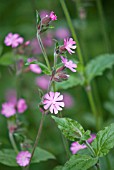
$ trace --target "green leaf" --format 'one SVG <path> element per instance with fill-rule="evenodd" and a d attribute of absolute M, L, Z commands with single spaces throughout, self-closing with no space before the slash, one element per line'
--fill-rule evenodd
<path fill-rule="evenodd" d="M 42 64 L 44 63 L 37 62 L 37 63 L 40 67 L 41 68 L 43 73 L 48 75 L 52 74 L 51 73 L 46 65 Z"/>
<path fill-rule="evenodd" d="M 63 166 L 58 166 L 53 169 L 54 170 L 62 170 Z"/>
<path fill-rule="evenodd" d="M 102 130 L 98 132 L 96 137 L 94 141 L 93 141 L 91 146 L 92 146 L 95 152 L 96 156 L 102 157 L 103 156 L 107 154 L 108 154 L 109 150 L 114 147 L 114 123 L 112 124 L 107 127 L 106 127 Z"/>
<path fill-rule="evenodd" d="M 66 89 L 74 87 L 78 85 L 83 85 L 85 81 L 85 80 L 82 74 L 78 73 L 73 73 L 75 74 L 70 75 L 69 79 L 67 81 L 63 81 L 63 82 L 56 83 L 57 85 L 56 86 L 58 90 L 62 89 Z"/>
<path fill-rule="evenodd" d="M 98 159 L 99 158 L 94 158 L 88 155 L 80 155 L 76 154 L 76 155 L 71 156 L 70 160 L 65 163 L 65 165 L 62 170 L 86 170 L 93 166 L 97 163 Z"/>
<path fill-rule="evenodd" d="M 103 54 L 105 55 L 101 55 L 97 57 L 96 58 L 91 60 L 87 65 L 85 69 L 86 72 L 86 76 L 89 82 L 95 77 L 98 76 L 100 76 L 104 73 L 102 72 L 108 68 L 111 68 L 114 63 L 114 54 Z"/>
<path fill-rule="evenodd" d="M 16 54 L 18 55 L 15 55 L 15 54 L 11 52 L 8 52 L 6 53 L 0 57 L 0 65 L 2 65 L 6 66 L 14 64 L 15 61 L 19 59 L 24 59 L 25 61 L 26 57 L 26 56 Z"/>
<path fill-rule="evenodd" d="M 36 21 L 38 26 L 41 20 L 40 16 L 37 10 L 36 11 Z"/>
<path fill-rule="evenodd" d="M 44 64 L 37 61 L 34 61 L 30 62 L 26 62 L 25 65 L 28 66 L 31 64 L 37 64 L 37 65 L 41 67 L 39 68 L 41 68 L 43 73 L 48 75 L 52 74 L 51 73 L 46 65 L 44 65 Z"/>
<path fill-rule="evenodd" d="M 58 118 L 54 116 L 51 117 L 55 120 L 56 124 L 57 122 L 58 127 L 62 132 L 66 138 L 72 141 L 79 141 L 84 134 L 85 132 L 82 126 L 76 121 L 69 118 Z"/>
<path fill-rule="evenodd" d="M 1 55 L 3 50 L 3 46 L 0 46 L 0 55 Z"/>
<path fill-rule="evenodd" d="M 14 150 L 10 149 L 4 149 L 0 151 L 0 163 L 1 163 L 8 166 L 18 166 L 18 164 L 16 162 L 16 154 Z"/>
<path fill-rule="evenodd" d="M 35 152 L 31 163 L 38 163 L 42 161 L 45 161 L 49 159 L 55 159 L 55 156 L 51 153 L 45 150 L 38 147 L 35 149 Z"/>

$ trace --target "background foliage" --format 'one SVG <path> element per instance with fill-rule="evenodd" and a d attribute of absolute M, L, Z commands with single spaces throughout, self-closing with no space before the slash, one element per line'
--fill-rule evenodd
<path fill-rule="evenodd" d="M 90 60 L 102 54 L 107 53 L 114 53 L 113 45 L 114 39 L 114 30 L 113 32 L 114 24 L 113 20 L 114 16 L 113 12 L 114 0 L 102 0 L 102 2 L 105 18 L 106 19 L 105 26 L 109 39 L 109 45 L 110 49 L 108 52 L 104 39 L 102 29 L 102 23 L 100 19 L 97 7 L 95 0 L 82 0 L 82 4 L 86 11 L 87 15 L 86 20 L 82 21 L 80 20 L 75 2 L 77 0 L 65 0 L 66 3 L 70 12 L 71 17 L 78 37 L 80 42 L 82 51 L 84 58 L 85 63 L 87 64 L 86 69 L 87 77 L 90 82 L 90 79 L 93 89 L 97 88 L 100 101 L 100 105 L 99 103 L 97 94 L 94 91 L 94 96 L 98 111 L 99 109 L 102 113 L 103 121 L 102 128 L 107 125 L 114 121 L 114 87 L 113 68 L 104 70 L 103 74 L 102 76 L 98 76 L 92 81 L 92 76 L 94 75 L 94 71 L 92 67 L 97 65 L 97 75 L 101 75 L 100 73 L 103 69 L 99 65 L 92 62 Z M 55 11 L 59 19 L 54 23 L 55 30 L 60 27 L 68 27 L 65 17 L 60 4 L 58 0 L 47 0 L 38 1 L 32 0 L 8 0 L 0 0 L 0 63 L 2 56 L 7 54 L 6 53 L 11 53 L 11 49 L 5 46 L 3 42 L 5 37 L 7 33 L 11 32 L 15 33 L 16 32 L 23 36 L 26 40 L 30 39 L 31 40 L 36 36 L 35 13 L 36 8 L 38 11 L 43 10 Z M 30 139 L 34 140 L 37 132 L 41 115 L 38 110 L 38 105 L 39 99 L 38 92 L 38 88 L 35 84 L 35 79 L 37 75 L 30 72 L 22 75 L 17 85 L 16 77 L 11 73 L 9 67 L 4 65 L 0 65 L 0 108 L 1 110 L 1 105 L 5 100 L 5 95 L 7 90 L 13 88 L 18 90 L 18 95 L 24 97 L 27 101 L 29 108 L 23 116 L 22 114 L 22 119 L 28 129 L 27 134 Z M 42 134 L 40 140 L 40 147 L 49 151 L 55 155 L 56 159 L 50 160 L 36 164 L 31 165 L 31 170 L 41 169 L 44 170 L 48 167 L 52 170 L 56 165 L 60 165 L 66 162 L 67 158 L 62 142 L 61 135 L 54 121 L 48 116 L 46 117 L 44 125 Z M 96 131 L 95 123 L 93 115 L 91 114 L 91 110 L 85 90 L 80 86 L 74 83 L 76 81 L 72 78 L 72 84 L 69 89 L 65 88 L 63 89 L 58 86 L 62 92 L 66 91 L 72 95 L 74 99 L 74 106 L 70 109 L 64 109 L 63 114 L 65 117 L 69 117 L 74 119 L 83 124 L 84 129 L 89 129 L 95 133 Z M 0 116 L 0 147 L 11 148 L 8 136 L 6 120 L 1 114 Z M 102 64 L 107 65 L 107 69 L 114 63 L 114 58 L 108 62 L 108 54 L 104 56 Z M 8 167 L 0 163 L 0 169 L 5 170 L 17 170 L 21 168 Z M 51 62 L 53 58 L 52 54 L 54 46 L 48 48 L 48 54 Z M 105 164 L 105 158 L 101 158 L 101 165 L 104 170 L 108 170 Z M 114 155 L 114 149 L 108 156 L 110 159 L 111 165 Z M 77 53 L 72 58 L 78 59 Z M 42 60 L 42 55 L 39 55 L 39 60 Z M 11 62 L 9 54 L 9 61 L 7 58 L 7 62 Z M 91 71 L 91 75 L 88 76 L 88 72 Z M 80 84 L 83 82 L 83 78 L 82 80 Z"/>

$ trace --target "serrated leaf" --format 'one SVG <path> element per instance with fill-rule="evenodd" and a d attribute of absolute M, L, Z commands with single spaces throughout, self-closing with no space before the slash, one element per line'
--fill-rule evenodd
<path fill-rule="evenodd" d="M 76 155 L 71 156 L 70 160 L 65 163 L 65 165 L 62 170 L 86 170 L 93 166 L 97 163 L 98 159 L 99 158 L 94 158 L 88 155 L 80 155 L 76 154 Z"/>
<path fill-rule="evenodd" d="M 0 65 L 2 65 L 6 66 L 14 64 L 15 61 L 19 59 L 21 59 L 25 60 L 26 58 L 26 56 L 18 55 L 19 54 L 15 55 L 15 54 L 11 52 L 8 52 L 6 53 L 0 57 Z"/>
<path fill-rule="evenodd" d="M 106 127 L 102 130 L 98 132 L 96 137 L 94 141 L 92 142 L 92 146 L 95 152 L 96 156 L 102 157 L 103 156 L 107 154 L 108 154 L 109 150 L 114 147 L 114 123 L 112 124 L 107 127 Z"/>
<path fill-rule="evenodd" d="M 100 76 L 104 73 L 102 72 L 108 68 L 111 68 L 114 63 L 114 54 L 103 54 L 105 55 L 101 55 L 97 57 L 96 58 L 91 60 L 87 65 L 85 69 L 86 75 L 87 78 L 89 82 L 95 77 L 98 76 Z"/>
<path fill-rule="evenodd" d="M 85 81 L 84 76 L 82 74 L 78 73 L 74 73 L 73 75 L 70 75 L 69 79 L 66 81 L 61 82 L 57 83 L 56 82 L 56 87 L 58 90 L 61 89 L 66 89 L 74 87 L 78 85 L 83 85 Z"/>
<path fill-rule="evenodd" d="M 49 159 L 55 159 L 55 156 L 51 153 L 45 150 L 38 147 L 35 149 L 35 152 L 31 163 L 38 163 L 42 161 L 45 161 Z"/>
<path fill-rule="evenodd" d="M 11 167 L 15 166 L 19 166 L 18 165 L 16 162 L 16 154 L 14 150 L 10 149 L 4 149 L 0 151 L 0 163 L 1 163 L 8 166 L 13 166 Z"/>
<path fill-rule="evenodd" d="M 79 141 L 85 132 L 82 126 L 76 121 L 72 119 L 68 118 L 58 118 L 54 116 L 51 117 L 55 120 L 56 124 L 57 122 L 58 127 L 62 132 L 66 138 L 72 141 Z"/>
<path fill-rule="evenodd" d="M 11 167 L 15 166 L 19 166 L 18 165 L 16 162 L 16 156 L 17 156 L 14 150 L 10 149 L 2 149 L 0 152 L 0 163 L 1 163 L 8 166 L 13 166 Z M 49 159 L 55 159 L 55 156 L 51 153 L 45 150 L 38 147 L 36 149 L 32 160 L 31 163 L 38 163 L 42 161 L 45 161 Z"/>

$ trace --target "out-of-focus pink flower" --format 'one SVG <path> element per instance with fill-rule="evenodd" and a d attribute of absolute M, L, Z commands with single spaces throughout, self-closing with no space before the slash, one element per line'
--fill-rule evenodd
<path fill-rule="evenodd" d="M 84 144 L 82 144 L 82 145 L 77 142 L 73 142 L 71 145 L 70 149 L 72 153 L 72 154 L 76 154 L 79 150 L 87 148 L 88 147 Z M 92 143 L 93 141 L 96 137 L 96 135 L 95 134 L 91 134 L 91 139 L 90 137 L 87 141 L 89 142 L 87 143 Z"/>
<path fill-rule="evenodd" d="M 45 10 L 41 10 L 40 13 L 40 17 L 42 18 L 47 16 L 45 15 L 49 15 L 49 11 Z"/>
<path fill-rule="evenodd" d="M 65 40 L 64 38 L 64 47 L 70 54 L 75 53 L 73 50 L 76 49 L 76 44 L 75 46 L 76 42 L 71 38 L 68 39 L 67 37 Z"/>
<path fill-rule="evenodd" d="M 36 85 L 40 87 L 41 89 L 46 90 L 48 89 L 49 81 L 49 76 L 43 75 L 45 76 L 41 76 L 37 77 L 35 83 L 36 81 Z"/>
<path fill-rule="evenodd" d="M 12 46 L 12 48 L 14 48 L 23 43 L 24 39 L 21 37 L 20 36 L 20 35 L 16 33 L 16 34 L 9 33 L 5 38 L 4 42 L 6 45 L 7 46 Z"/>
<path fill-rule="evenodd" d="M 7 102 L 5 103 L 3 103 L 2 106 L 1 114 L 3 114 L 6 118 L 7 116 L 7 118 L 12 116 L 16 114 L 16 112 L 15 105 L 11 103 Z"/>
<path fill-rule="evenodd" d="M 63 95 L 59 95 L 61 94 L 58 92 L 53 93 L 55 92 L 50 92 L 46 94 L 45 94 L 43 102 L 45 111 L 46 110 L 49 109 L 51 113 L 53 113 L 57 114 L 59 110 L 60 112 L 62 109 L 63 106 L 64 108 Z"/>
<path fill-rule="evenodd" d="M 33 72 L 37 74 L 40 74 L 42 71 L 40 67 L 39 68 L 38 64 L 30 64 L 29 67 L 29 69 Z M 29 62 L 38 61 L 36 59 L 32 57 L 33 58 L 29 58 L 28 57 L 27 62 L 31 63 Z"/>
<path fill-rule="evenodd" d="M 55 36 L 59 39 L 63 39 L 67 37 L 69 37 L 70 34 L 68 29 L 66 28 L 61 28 L 63 27 L 59 28 L 58 28 L 55 33 Z"/>
<path fill-rule="evenodd" d="M 43 43 L 45 47 L 49 47 L 53 45 L 53 39 L 52 41 L 53 37 L 52 33 L 48 33 L 45 37 L 42 38 Z"/>
<path fill-rule="evenodd" d="M 50 17 L 52 21 L 57 20 L 57 18 L 56 14 L 52 11 L 50 14 Z"/>
<path fill-rule="evenodd" d="M 21 99 L 18 100 L 17 105 L 17 109 L 18 113 L 22 113 L 27 109 L 27 105 L 25 100 L 21 98 Z"/>
<path fill-rule="evenodd" d="M 31 71 L 37 74 L 40 74 L 42 71 L 40 67 L 36 64 L 30 64 L 29 67 Z"/>
<path fill-rule="evenodd" d="M 65 104 L 65 108 L 70 108 L 74 105 L 74 101 L 72 97 L 69 93 L 64 93 L 63 96 L 63 100 Z"/>
<path fill-rule="evenodd" d="M 92 143 L 92 142 L 96 137 L 96 135 L 95 134 L 91 134 L 91 136 L 88 140 L 87 139 L 88 143 Z"/>
<path fill-rule="evenodd" d="M 6 101 L 9 103 L 13 103 L 11 104 L 16 105 L 17 99 L 17 95 L 16 90 L 12 89 L 10 89 L 6 91 L 6 96 L 5 94 Z"/>
<path fill-rule="evenodd" d="M 72 72 L 76 72 L 76 69 L 74 69 L 78 67 L 77 66 L 75 63 L 74 64 L 72 60 L 67 61 L 69 60 L 68 59 L 63 57 L 64 56 L 61 56 L 62 62 L 66 68 L 69 68 Z"/>
<path fill-rule="evenodd" d="M 24 45 L 27 46 L 31 43 L 30 42 L 29 40 L 25 42 Z"/>
<path fill-rule="evenodd" d="M 30 45 L 32 49 L 32 53 L 35 54 L 41 54 L 41 50 L 39 44 L 38 45 L 38 41 L 35 37 L 30 43 Z"/>
<path fill-rule="evenodd" d="M 31 157 L 31 153 L 27 151 L 23 151 L 19 152 L 16 158 L 17 164 L 23 167 L 27 166 L 29 163 Z"/>

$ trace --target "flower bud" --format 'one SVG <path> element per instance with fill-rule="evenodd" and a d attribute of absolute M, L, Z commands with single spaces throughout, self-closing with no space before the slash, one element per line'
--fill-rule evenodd
<path fill-rule="evenodd" d="M 57 71 L 53 78 L 54 81 L 59 82 L 65 81 L 68 80 L 69 76 L 70 75 L 67 75 L 65 71 L 59 71 L 58 73 Z"/>

